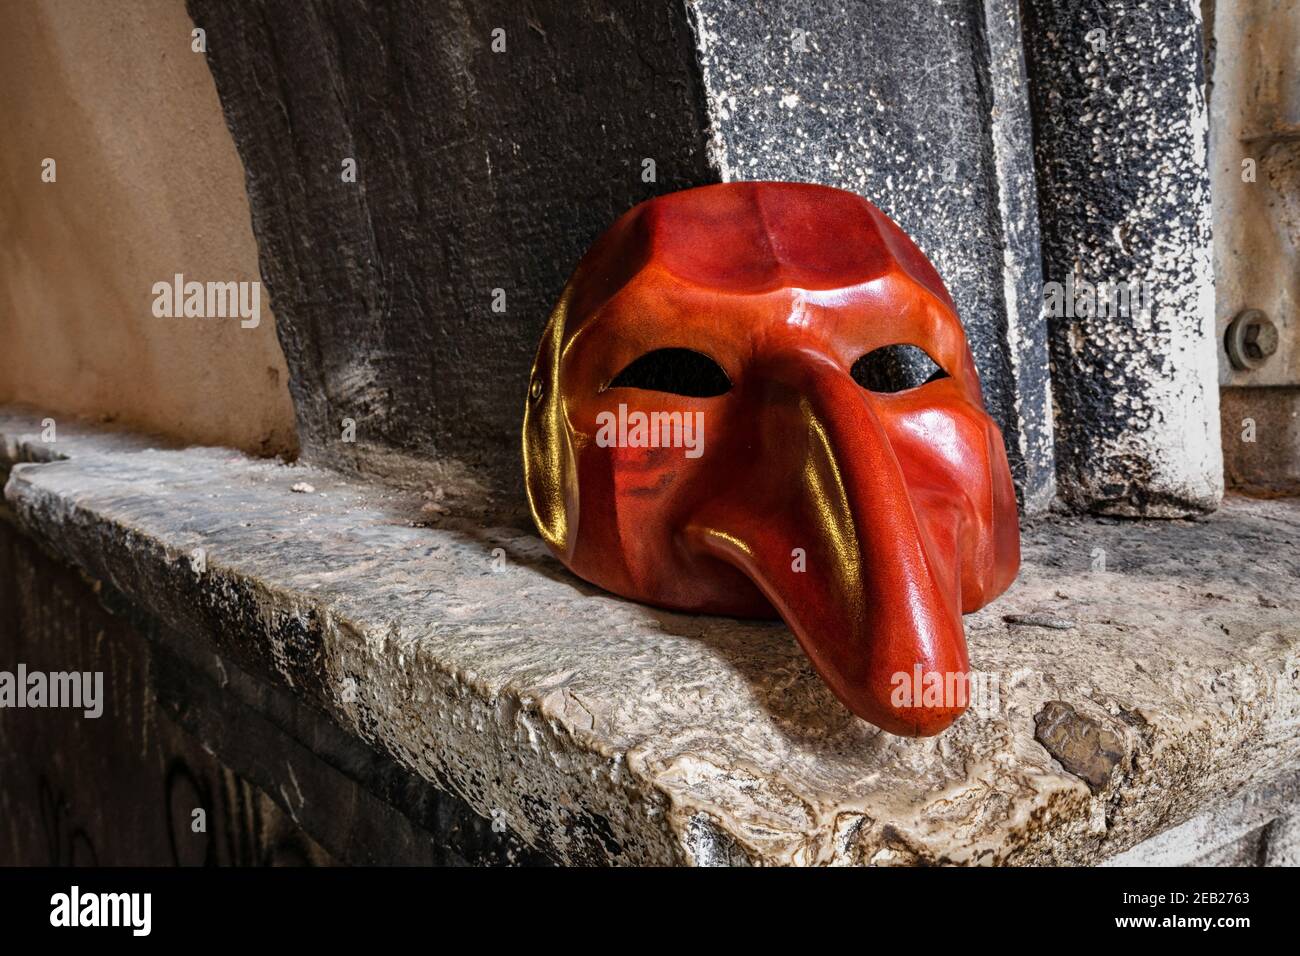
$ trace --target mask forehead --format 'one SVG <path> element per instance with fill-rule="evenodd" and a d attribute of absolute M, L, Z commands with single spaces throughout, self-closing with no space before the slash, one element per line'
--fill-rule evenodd
<path fill-rule="evenodd" d="M 964 340 L 951 300 L 939 276 L 919 249 L 881 212 L 859 196 L 817 185 L 759 182 L 697 188 L 646 201 L 624 215 L 592 248 L 573 277 L 565 320 L 565 342 L 589 327 L 601 326 L 601 335 L 640 332 L 657 325 L 694 335 L 693 325 L 751 326 L 767 321 L 823 327 L 834 337 L 867 348 L 923 337 L 929 340 Z M 754 296 L 767 301 L 746 304 Z"/>
<path fill-rule="evenodd" d="M 890 269 L 891 258 L 874 221 L 859 196 L 807 184 L 774 190 L 768 184 L 756 183 L 729 190 L 695 189 L 647 203 L 644 213 L 655 264 L 684 283 L 695 284 L 722 293 L 761 294 L 780 289 L 835 289 L 871 281 Z"/>

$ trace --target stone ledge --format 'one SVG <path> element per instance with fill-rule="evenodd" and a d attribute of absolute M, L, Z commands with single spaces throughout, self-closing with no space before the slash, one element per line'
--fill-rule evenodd
<path fill-rule="evenodd" d="M 908 740 L 885 735 L 848 714 L 817 680 L 784 626 L 664 613 L 608 596 L 571 577 L 523 527 L 442 513 L 436 500 L 309 467 L 253 459 L 224 449 L 161 450 L 119 435 L 81 431 L 65 448 L 60 422 L 59 460 L 14 465 L 4 495 L 18 522 L 50 549 L 183 632 L 202 635 L 239 664 L 277 679 L 404 765 L 566 863 L 1089 863 L 1116 854 L 1296 765 L 1300 746 L 1300 502 L 1234 500 L 1208 519 L 1159 523 L 1055 517 L 1026 524 L 1022 576 L 1006 596 L 966 620 L 973 666 L 1000 679 L 1001 708 L 989 717 L 970 712 L 938 739 Z M 39 432 L 39 420 L 17 411 L 0 417 L 4 450 L 24 446 L 15 436 Z M 194 550 L 202 549 L 206 570 L 191 565 Z"/>
<path fill-rule="evenodd" d="M 92 424 L 84 420 L 61 415 L 57 416 L 52 441 L 46 441 L 43 421 L 49 416 L 39 410 L 23 405 L 0 405 L 0 475 L 7 475 L 13 464 L 52 461 L 104 452 L 124 453 L 151 448 L 175 448 L 175 443 L 168 439 L 140 434 L 110 423 Z"/>
<path fill-rule="evenodd" d="M 1165 831 L 1129 850 L 1106 859 L 1102 865 L 1108 867 L 1237 865 L 1300 866 L 1300 772 L 1293 772 L 1259 787 L 1253 787 L 1228 801 L 1217 805 L 1188 821 Z"/>

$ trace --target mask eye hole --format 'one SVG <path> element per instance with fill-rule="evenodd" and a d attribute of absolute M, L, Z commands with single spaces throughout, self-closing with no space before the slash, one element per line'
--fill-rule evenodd
<path fill-rule="evenodd" d="M 920 347 L 909 344 L 894 344 L 875 349 L 861 356 L 853 365 L 851 375 L 860 386 L 871 391 L 881 393 L 893 393 L 911 389 L 948 376 L 946 372 Z"/>
<path fill-rule="evenodd" d="M 694 397 L 711 397 L 721 395 L 731 390 L 731 383 L 723 369 L 712 359 L 702 353 L 682 348 L 665 348 L 648 352 L 633 361 L 614 377 L 605 388 L 636 388 Z"/>

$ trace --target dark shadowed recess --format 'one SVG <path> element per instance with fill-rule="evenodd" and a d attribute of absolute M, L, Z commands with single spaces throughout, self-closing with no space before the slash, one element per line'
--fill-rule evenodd
<path fill-rule="evenodd" d="M 697 397 L 709 397 L 721 395 L 730 390 L 731 384 L 724 370 L 711 358 L 693 350 L 681 348 L 666 348 L 649 351 L 637 358 L 615 376 L 606 388 L 632 388 Z"/>
<path fill-rule="evenodd" d="M 860 357 L 852 367 L 851 374 L 859 385 L 869 390 L 882 393 L 892 393 L 911 389 L 947 376 L 946 372 L 920 347 L 908 344 L 895 344 L 874 349 Z"/>

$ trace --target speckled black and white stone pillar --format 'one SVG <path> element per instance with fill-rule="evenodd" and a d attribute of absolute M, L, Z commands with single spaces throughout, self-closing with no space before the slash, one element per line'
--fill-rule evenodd
<path fill-rule="evenodd" d="M 808 180 L 851 190 L 874 202 L 898 222 L 934 262 L 954 298 L 980 372 L 986 404 L 1003 431 L 1018 492 L 1027 512 L 1045 507 L 1053 498 L 1052 426 L 1045 325 L 1041 316 L 1041 281 L 1031 137 L 1018 7 L 1015 0 L 993 0 L 979 5 L 957 0 L 923 4 L 807 0 L 755 3 L 732 0 L 693 0 L 689 6 L 711 123 L 710 157 L 722 180 Z"/>
<path fill-rule="evenodd" d="M 1058 294 L 1048 320 L 1052 364 L 1058 489 L 1065 502 L 1099 512 L 1126 515 L 1175 516 L 1213 510 L 1222 494 L 1211 258 L 1210 205 L 1199 4 L 1169 0 L 1025 0 L 1025 39 L 1033 110 L 1046 302 L 1052 305 L 1052 282 Z M 1128 292 L 1129 308 L 1101 310 L 1087 302 L 1086 289 Z"/>

